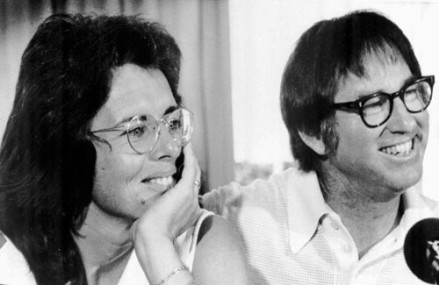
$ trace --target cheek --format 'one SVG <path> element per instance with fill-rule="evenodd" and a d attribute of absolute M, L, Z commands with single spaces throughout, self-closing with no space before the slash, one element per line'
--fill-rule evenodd
<path fill-rule="evenodd" d="M 429 113 L 425 111 L 416 115 L 416 117 L 418 124 L 423 131 L 425 138 L 427 138 L 429 134 Z"/>
<path fill-rule="evenodd" d="M 357 115 L 353 113 L 341 112 L 337 112 L 335 117 L 337 122 L 336 127 L 336 131 L 341 141 L 342 140 L 348 140 L 352 137 L 355 137 L 356 129 L 361 128 L 360 124 L 362 123 L 360 116 Z"/>
<path fill-rule="evenodd" d="M 97 150 L 96 169 L 96 175 L 100 182 L 100 184 L 108 185 L 114 187 L 115 185 L 128 184 L 135 180 L 138 176 L 141 171 L 142 167 L 142 162 L 138 159 L 134 159 L 128 156 L 119 155 L 109 151 L 99 149 Z"/>
<path fill-rule="evenodd" d="M 382 130 L 381 128 L 369 128 L 365 126 L 360 117 L 356 118 L 351 117 L 355 114 L 350 114 L 351 115 L 349 118 L 345 116 L 341 116 L 338 118 L 338 122 L 336 129 L 339 138 L 339 142 L 337 150 L 338 153 L 351 159 L 363 155 L 369 155 L 368 153 L 372 150 L 376 149 L 377 144 L 377 140 Z"/>
<path fill-rule="evenodd" d="M 142 205 L 142 199 L 138 197 L 139 181 L 141 181 L 141 177 L 139 173 L 141 173 L 143 163 L 141 159 L 112 153 L 111 151 L 97 150 L 96 169 L 96 173 L 93 191 L 93 201 L 99 208 L 112 215 L 134 218 L 139 217 L 143 210 L 147 205 Z"/>
<path fill-rule="evenodd" d="M 429 136 L 429 113 L 427 112 L 421 112 L 423 113 L 415 114 L 416 118 L 420 131 L 419 133 L 421 137 L 421 147 L 420 149 L 422 157 L 424 157 L 425 151 L 427 147 L 427 144 Z"/>

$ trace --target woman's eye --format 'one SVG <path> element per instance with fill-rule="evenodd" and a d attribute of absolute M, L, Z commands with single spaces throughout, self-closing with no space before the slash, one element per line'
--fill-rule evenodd
<path fill-rule="evenodd" d="M 144 135 L 146 131 L 146 126 L 144 125 L 142 126 L 136 126 L 132 128 L 129 129 L 128 134 L 129 136 L 134 137 L 140 137 Z"/>
<path fill-rule="evenodd" d="M 169 121 L 168 124 L 168 128 L 171 130 L 176 130 L 180 129 L 181 125 L 181 124 L 180 120 L 174 119 L 176 120 Z"/>

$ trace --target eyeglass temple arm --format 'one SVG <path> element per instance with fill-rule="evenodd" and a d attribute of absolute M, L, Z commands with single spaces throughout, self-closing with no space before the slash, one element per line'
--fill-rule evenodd
<path fill-rule="evenodd" d="M 92 134 L 97 133 L 104 132 L 119 131 L 124 131 L 127 129 L 124 127 L 114 127 L 112 128 L 102 129 L 94 131 L 91 131 Z"/>
<path fill-rule="evenodd" d="M 345 111 L 350 112 L 359 113 L 361 108 L 360 107 L 360 102 L 356 101 L 352 102 L 336 103 L 333 103 L 333 108 L 336 109 Z"/>

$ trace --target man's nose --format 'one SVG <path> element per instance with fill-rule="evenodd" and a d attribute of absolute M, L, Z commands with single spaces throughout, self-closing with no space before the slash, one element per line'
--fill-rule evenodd
<path fill-rule="evenodd" d="M 413 131 L 417 124 L 414 114 L 409 112 L 401 98 L 395 98 L 393 104 L 393 110 L 391 115 L 387 124 L 387 128 L 393 132 L 400 132 L 404 133 Z"/>
<path fill-rule="evenodd" d="M 167 158 L 177 158 L 180 154 L 181 148 L 176 142 L 173 137 L 169 132 L 166 126 L 162 123 L 160 123 L 158 129 L 158 138 L 150 152 L 150 158 L 156 160 Z"/>

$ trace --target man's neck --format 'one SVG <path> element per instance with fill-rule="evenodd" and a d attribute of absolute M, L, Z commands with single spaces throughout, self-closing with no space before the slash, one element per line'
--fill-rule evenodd
<path fill-rule="evenodd" d="M 371 248 L 385 237 L 398 225 L 403 212 L 401 201 L 401 194 L 396 194 L 378 200 L 367 194 L 371 193 L 370 188 L 374 186 L 367 182 L 363 183 L 351 179 L 347 179 L 331 172 L 319 177 L 322 190 L 326 203 L 339 215 L 344 225 L 351 235 L 356 245 L 358 252 L 360 258 L 366 254 Z"/>
<path fill-rule="evenodd" d="M 74 237 L 80 251 L 86 272 L 89 284 L 109 284 L 102 281 L 106 279 L 112 279 L 118 281 L 125 267 L 133 247 L 129 237 L 130 231 L 130 223 L 125 220 L 115 218 L 103 212 L 92 202 L 89 207 L 85 221 L 79 231 L 79 236 Z"/>

